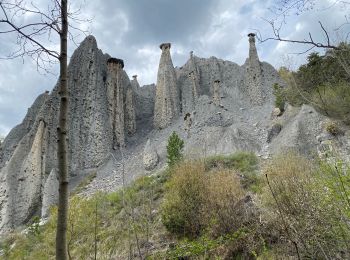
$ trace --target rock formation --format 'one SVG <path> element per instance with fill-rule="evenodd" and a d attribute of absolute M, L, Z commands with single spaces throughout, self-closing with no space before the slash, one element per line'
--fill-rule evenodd
<path fill-rule="evenodd" d="M 128 87 L 126 92 L 125 111 L 125 120 L 126 130 L 129 135 L 133 135 L 136 131 L 136 115 L 135 108 L 134 95 L 133 91 L 131 87 Z"/>
<path fill-rule="evenodd" d="M 51 206 L 56 205 L 58 202 L 58 190 L 57 188 L 59 184 L 58 177 L 56 169 L 52 169 L 44 184 L 42 195 L 42 204 L 41 217 L 46 219 L 49 215 L 49 211 Z"/>
<path fill-rule="evenodd" d="M 135 75 L 131 81 L 123 68 L 123 60 L 112 58 L 97 48 L 96 40 L 91 36 L 86 38 L 72 56 L 68 70 L 69 105 L 68 128 L 69 146 L 68 150 L 70 183 L 73 189 L 88 172 L 95 171 L 97 177 L 83 190 L 87 196 L 99 189 L 107 191 L 115 190 L 121 184 L 122 176 L 128 182 L 149 170 L 166 165 L 166 144 L 169 136 L 174 130 L 184 139 L 186 156 L 195 158 L 217 154 L 228 154 L 238 151 L 251 151 L 264 158 L 287 148 L 295 148 L 304 154 L 311 154 L 312 150 L 325 143 L 316 139 L 322 132 L 320 124 L 324 118 L 308 106 L 293 109 L 289 108 L 279 117 L 270 117 L 274 107 L 272 88 L 273 83 L 284 85 L 276 70 L 268 63 L 259 61 L 255 46 L 254 34 L 249 34 L 250 50 L 249 58 L 242 66 L 230 61 L 222 60 L 214 57 L 202 58 L 195 56 L 191 53 L 189 59 L 182 67 L 174 69 L 170 54 L 170 44 L 160 45 L 162 51 L 157 78 L 157 85 L 140 86 Z M 56 203 L 58 190 L 56 153 L 57 149 L 56 133 L 59 103 L 58 84 L 50 93 L 46 92 L 37 98 L 22 122 L 11 131 L 2 143 L 0 149 L 0 233 L 4 232 L 25 223 L 34 215 L 46 217 L 50 206 Z M 343 154 L 350 154 L 350 133 L 343 136 L 339 143 L 339 147 L 346 147 Z M 116 149 L 119 145 L 125 149 Z M 276 124 L 276 129 L 270 127 Z"/>
<path fill-rule="evenodd" d="M 120 146 L 125 147 L 125 136 L 124 103 L 124 88 L 123 88 L 121 75 L 123 71 L 124 65 L 123 60 L 114 58 L 109 58 L 107 61 L 107 66 L 108 70 L 107 75 L 107 90 L 108 96 L 109 118 L 110 126 L 113 131 L 113 148 L 115 149 Z"/>
<path fill-rule="evenodd" d="M 176 75 L 171 58 L 170 51 L 171 43 L 164 43 L 159 46 L 162 51 L 158 71 L 156 89 L 156 93 L 154 111 L 154 127 L 161 129 L 167 127 L 172 121 L 175 118 L 179 115 L 180 109 L 179 93 L 177 83 Z"/>
<path fill-rule="evenodd" d="M 22 123 L 12 129 L 1 145 L 0 154 L 0 233 L 24 223 L 35 214 L 46 216 L 49 207 L 56 201 L 58 187 L 53 175 L 57 167 L 57 136 L 56 132 L 58 120 L 59 97 L 58 92 L 58 85 L 56 85 L 51 93 L 46 92 L 38 97 L 28 112 Z M 107 72 L 107 61 L 110 57 L 97 48 L 96 39 L 92 36 L 88 36 L 73 54 L 68 69 L 69 106 L 68 117 L 68 133 L 69 145 L 68 149 L 69 167 L 69 174 L 72 178 L 90 169 L 94 169 L 103 163 L 109 155 L 114 145 L 116 129 L 120 130 L 126 116 L 130 131 L 135 131 L 135 119 L 133 105 L 128 102 L 127 108 L 128 116 L 123 111 L 127 95 L 133 97 L 132 93 L 126 94 L 125 89 L 132 88 L 128 77 L 125 71 L 121 69 L 114 77 L 120 79 L 120 83 L 114 82 L 117 88 L 112 91 L 106 83 L 112 75 Z M 116 118 L 121 120 L 116 124 L 110 124 Z M 118 136 L 118 141 L 127 142 Z M 144 100 L 140 100 L 140 106 L 143 106 Z M 112 93 L 120 100 L 113 99 Z M 111 106 L 115 108 L 112 113 Z"/>
<path fill-rule="evenodd" d="M 213 103 L 214 105 L 219 106 L 221 101 L 220 88 L 220 80 L 215 80 L 213 84 L 212 95 Z"/>
<path fill-rule="evenodd" d="M 135 91 L 140 88 L 140 86 L 137 79 L 137 75 L 134 75 L 132 76 L 133 78 L 131 82 L 131 84 L 134 90 Z"/>
<path fill-rule="evenodd" d="M 143 163 L 146 170 L 151 170 L 155 168 L 157 166 L 158 162 L 158 155 L 155 149 L 151 143 L 150 139 L 148 139 L 145 146 L 143 153 Z"/>
<path fill-rule="evenodd" d="M 249 41 L 249 56 L 246 62 L 246 68 L 245 85 L 247 89 L 247 93 L 250 98 L 251 103 L 254 105 L 261 105 L 264 103 L 265 99 L 264 87 L 270 87 L 268 86 L 264 86 L 262 76 L 262 70 L 260 62 L 258 56 L 255 44 L 255 33 L 248 33 Z"/>

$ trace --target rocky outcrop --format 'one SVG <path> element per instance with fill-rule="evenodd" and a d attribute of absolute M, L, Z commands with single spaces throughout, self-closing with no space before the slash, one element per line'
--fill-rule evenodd
<path fill-rule="evenodd" d="M 155 149 L 151 143 L 150 139 L 148 139 L 143 152 L 143 160 L 144 168 L 147 170 L 151 170 L 155 168 L 157 166 L 158 162 L 158 155 Z"/>
<path fill-rule="evenodd" d="M 159 46 L 162 52 L 159 64 L 158 72 L 157 76 L 156 93 L 154 109 L 154 127 L 161 129 L 167 127 L 171 123 L 173 119 L 178 117 L 180 110 L 179 90 L 178 89 L 176 75 L 174 67 L 171 58 L 170 51 L 171 43 L 164 43 Z"/>

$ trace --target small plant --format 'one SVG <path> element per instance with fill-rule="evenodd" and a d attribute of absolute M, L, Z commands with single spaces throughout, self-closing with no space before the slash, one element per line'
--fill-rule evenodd
<path fill-rule="evenodd" d="M 29 224 L 28 229 L 28 233 L 32 235 L 36 235 L 35 236 L 40 234 L 40 217 L 36 216 L 32 219 L 30 226 Z"/>
<path fill-rule="evenodd" d="M 328 121 L 325 125 L 325 130 L 329 133 L 335 136 L 339 134 L 340 134 L 341 131 L 340 130 L 339 126 L 336 122 L 332 121 Z"/>
<path fill-rule="evenodd" d="M 282 112 L 284 111 L 285 103 L 285 97 L 284 97 L 282 89 L 280 85 L 276 83 L 273 86 L 273 93 L 275 97 L 275 107 L 280 109 L 281 113 Z"/>
<path fill-rule="evenodd" d="M 175 133 L 177 132 L 173 132 L 170 136 L 168 140 L 167 149 L 167 161 L 169 166 L 171 167 L 183 159 L 183 155 L 182 151 L 184 146 L 184 141 Z"/>

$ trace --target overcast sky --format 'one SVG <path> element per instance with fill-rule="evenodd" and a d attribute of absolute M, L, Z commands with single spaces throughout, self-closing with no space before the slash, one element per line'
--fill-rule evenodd
<path fill-rule="evenodd" d="M 258 29 L 264 37 L 272 36 L 271 26 L 261 18 L 268 19 L 275 16 L 269 9 L 282 0 L 146 0 L 96 0 L 86 1 L 81 10 L 85 18 L 93 19 L 91 23 L 80 25 L 85 27 L 96 37 L 99 48 L 112 56 L 124 59 L 125 69 L 129 76 L 136 74 L 141 85 L 155 83 L 160 55 L 159 44 L 163 42 L 172 42 L 171 50 L 174 66 L 182 66 L 189 57 L 189 53 L 192 49 L 196 56 L 205 57 L 213 56 L 243 64 L 248 54 L 248 44 L 247 33 Z M 22 121 L 28 108 L 33 102 L 37 95 L 47 90 L 52 90 L 57 80 L 58 65 L 52 67 L 51 71 L 57 75 L 38 73 L 34 62 L 28 59 L 18 60 L 0 60 L 0 135 L 6 135 L 14 126 Z M 329 31 L 333 40 L 339 40 L 349 28 L 344 28 L 341 34 L 335 33 L 333 29 L 341 25 L 350 9 L 343 7 L 339 0 L 317 0 L 313 10 L 288 17 L 281 32 L 282 36 L 291 39 L 305 39 L 310 31 L 315 40 L 324 40 L 317 21 L 321 21 Z M 298 55 L 292 54 L 305 50 L 306 46 L 302 46 L 272 41 L 268 41 L 257 45 L 260 60 L 269 62 L 277 68 L 287 63 L 295 68 L 305 61 L 306 55 Z M 4 58 L 15 46 L 15 41 L 10 35 L 0 34 L 0 56 Z M 48 0 L 32 0 L 40 7 L 46 7 Z M 77 46 L 70 44 L 69 49 L 71 54 Z M 80 1 L 74 0 L 74 4 Z"/>

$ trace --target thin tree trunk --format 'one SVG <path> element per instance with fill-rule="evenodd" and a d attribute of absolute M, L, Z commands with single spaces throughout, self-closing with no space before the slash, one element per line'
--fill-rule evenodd
<path fill-rule="evenodd" d="M 60 48 L 61 46 L 59 62 L 60 60 L 60 87 L 59 92 L 60 96 L 59 125 L 57 129 L 58 141 L 58 153 L 57 151 L 58 158 L 59 180 L 59 196 L 57 222 L 56 241 L 56 260 L 65 260 L 68 258 L 67 251 L 67 224 L 68 202 L 68 174 L 67 151 L 67 117 L 68 107 L 67 74 L 67 39 L 68 29 L 67 6 L 68 0 L 61 0 L 61 23 L 62 21 L 60 36 Z"/>

